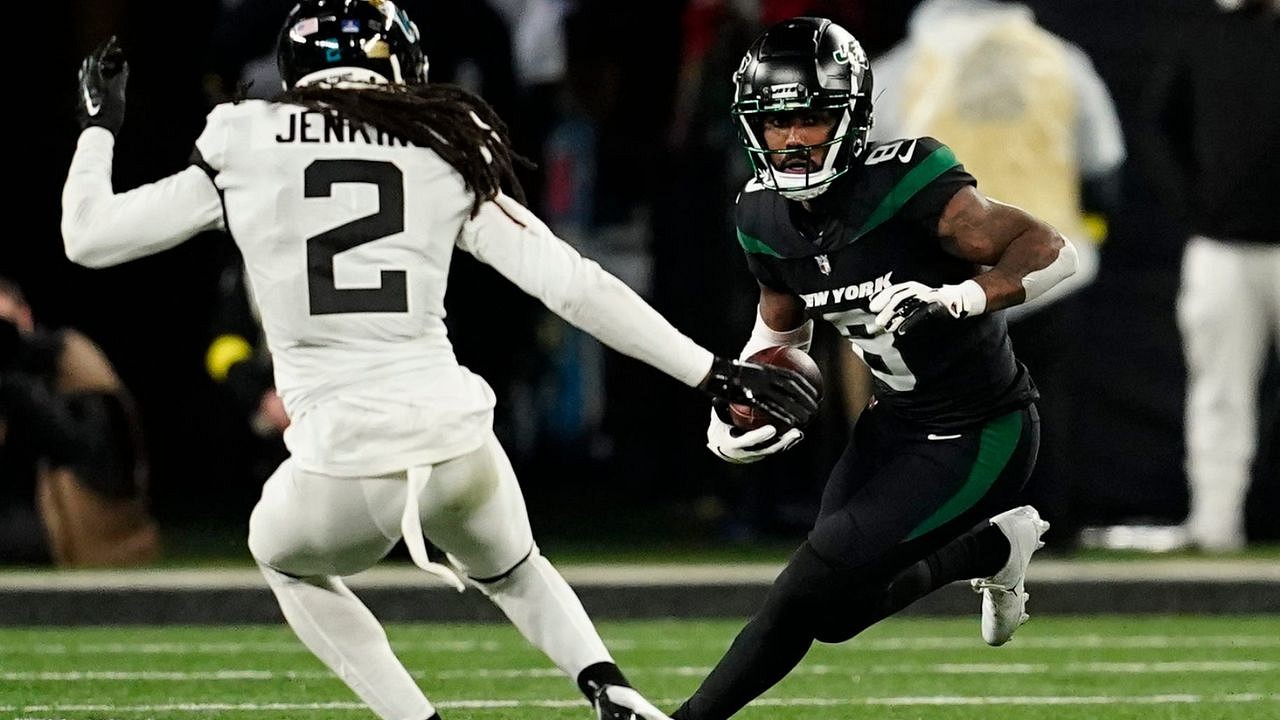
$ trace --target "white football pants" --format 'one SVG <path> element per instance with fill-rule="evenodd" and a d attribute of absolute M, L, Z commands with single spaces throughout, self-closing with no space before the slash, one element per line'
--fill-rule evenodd
<path fill-rule="evenodd" d="M 1186 467 L 1192 500 L 1186 526 L 1193 541 L 1208 551 L 1225 551 L 1244 546 L 1244 507 L 1258 436 L 1259 389 L 1272 341 L 1280 348 L 1280 246 L 1224 242 L 1204 237 L 1192 237 L 1184 251 L 1177 317 L 1182 336 L 1188 376 L 1185 423 Z"/>
<path fill-rule="evenodd" d="M 287 459 L 266 483 L 250 522 L 249 546 L 279 602 L 286 619 L 304 644 L 384 720 L 426 720 L 435 710 L 393 653 L 382 626 L 338 577 L 363 571 L 381 559 L 401 537 L 401 515 L 408 500 L 408 472 L 369 478 L 334 477 L 301 471 Z M 480 450 L 414 472 L 430 475 L 416 501 L 423 533 L 506 614 L 523 635 L 573 680 L 587 665 L 613 661 L 574 592 L 534 545 L 523 498 L 509 461 L 492 432 Z"/>

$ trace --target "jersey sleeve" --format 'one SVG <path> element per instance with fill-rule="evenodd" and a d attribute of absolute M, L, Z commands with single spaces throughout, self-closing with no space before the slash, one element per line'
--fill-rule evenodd
<path fill-rule="evenodd" d="M 748 268 L 757 281 L 761 284 L 775 290 L 788 293 L 792 292 L 787 286 L 775 267 L 775 262 L 772 257 L 760 253 L 746 252 L 745 255 Z"/>
<path fill-rule="evenodd" d="M 532 212 L 503 194 L 483 204 L 478 214 L 465 222 L 456 245 L 487 264 L 570 323 L 590 334 L 612 349 L 653 366 L 689 386 L 696 386 L 710 370 L 713 355 L 676 329 L 623 282 L 583 256 L 549 230 Z"/>
<path fill-rule="evenodd" d="M 930 138 L 922 138 L 922 143 L 929 140 L 932 157 L 947 157 L 945 169 L 939 164 L 937 174 L 912 195 L 903 205 L 898 215 L 901 220 L 925 230 L 931 234 L 936 234 L 939 220 L 948 203 L 955 194 L 966 187 L 977 187 L 977 181 L 955 157 L 948 147 Z"/>
<path fill-rule="evenodd" d="M 115 137 L 103 128 L 89 127 L 80 135 L 63 190 L 61 228 L 67 257 L 76 263 L 91 267 L 107 267 L 156 253 L 173 247 L 201 232 L 224 227 L 221 197 L 205 171 L 193 166 L 155 182 L 118 194 L 114 192 L 111 180 Z"/>
<path fill-rule="evenodd" d="M 734 216 L 737 242 L 745 255 L 748 268 L 759 283 L 782 292 L 790 292 L 776 267 L 776 259 L 783 257 L 783 252 L 792 248 L 783 247 L 781 252 L 777 246 L 777 232 L 772 230 L 774 225 L 771 211 L 777 211 L 772 203 L 776 196 L 766 191 L 754 180 L 749 181 L 735 201 Z"/>
<path fill-rule="evenodd" d="M 230 152 L 229 129 L 233 124 L 232 119 L 238 105 L 225 103 L 217 106 L 208 114 L 205 126 L 195 143 L 190 163 L 198 166 L 214 179 L 227 165 Z"/>

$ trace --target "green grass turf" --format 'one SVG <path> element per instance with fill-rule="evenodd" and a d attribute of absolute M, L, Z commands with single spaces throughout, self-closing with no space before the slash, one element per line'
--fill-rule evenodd
<path fill-rule="evenodd" d="M 1138 720 L 1273 720 L 1280 717 L 1280 617 L 1112 617 L 1092 618 L 1036 617 L 1003 649 L 985 648 L 978 636 L 977 618 L 889 620 L 843 646 L 817 645 L 797 671 L 739 716 L 746 720 L 822 720 L 846 718 L 885 720 Z M 230 720 L 354 720 L 374 717 L 281 626 L 230 627 L 0 629 L 0 718 L 88 720 L 223 718 Z M 583 720 L 593 717 L 572 685 L 508 626 L 400 625 L 387 630 L 399 654 L 448 719 Z M 668 710 L 689 694 L 724 650 L 741 623 L 709 620 L 602 623 L 602 633 L 636 686 Z"/>

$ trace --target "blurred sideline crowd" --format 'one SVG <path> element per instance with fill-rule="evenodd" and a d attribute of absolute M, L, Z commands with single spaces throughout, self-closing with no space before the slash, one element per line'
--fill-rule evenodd
<path fill-rule="evenodd" d="M 1222 553 L 1280 536 L 1280 232 L 1280 4 L 1271 0 L 1144 0 L 1135 3 L 972 0 L 666 0 L 640 3 L 581 0 L 400 1 L 422 30 L 432 81 L 458 83 L 486 98 L 509 123 L 516 149 L 537 165 L 522 176 L 529 203 L 557 233 L 636 289 L 698 343 L 732 355 L 748 337 L 756 291 L 733 236 L 733 199 L 750 173 L 728 113 L 735 62 L 760 28 L 797 14 L 831 17 L 863 40 L 876 78 L 874 141 L 929 135 L 948 143 L 990 196 L 1026 208 L 1077 241 L 1082 267 L 1072 283 L 1009 316 L 1015 350 L 1041 390 L 1044 437 L 1028 497 L 1054 525 L 1049 548 L 1066 551 L 1089 542 L 1161 550 L 1191 547 Z M 218 524 L 243 527 L 263 481 L 286 455 L 280 436 L 287 424 L 233 243 L 215 235 L 125 267 L 89 274 L 62 258 L 57 199 L 76 135 L 68 96 L 80 56 L 114 32 L 132 57 L 131 109 L 117 147 L 116 188 L 131 188 L 182 167 L 210 106 L 234 98 L 275 96 L 274 38 L 292 0 L 202 0 L 160 13 L 149 2 L 62 2 L 48 12 L 71 27 L 38 79 L 60 99 L 35 109 L 33 147 L 49 160 L 32 170 L 22 202 L 39 228 L 0 261 L 0 564 L 141 565 L 162 555 L 161 526 L 179 534 Z M 828 383 L 820 424 L 797 449 L 749 467 L 720 464 L 702 445 L 706 408 L 637 363 L 610 353 L 464 254 L 456 254 L 447 305 L 457 357 L 489 380 L 499 398 L 495 428 L 525 481 L 544 534 L 574 536 L 584 508 L 609 503 L 633 509 L 611 529 L 620 536 L 742 543 L 801 534 L 816 513 L 820 484 L 870 391 L 865 368 L 834 336 L 819 332 L 813 351 Z"/>

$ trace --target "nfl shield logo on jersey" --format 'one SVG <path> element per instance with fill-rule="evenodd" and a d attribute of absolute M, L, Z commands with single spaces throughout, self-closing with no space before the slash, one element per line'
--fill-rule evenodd
<path fill-rule="evenodd" d="M 831 271 L 831 267 L 827 256 L 826 254 L 814 256 L 819 269 L 824 275 L 829 275 Z"/>

